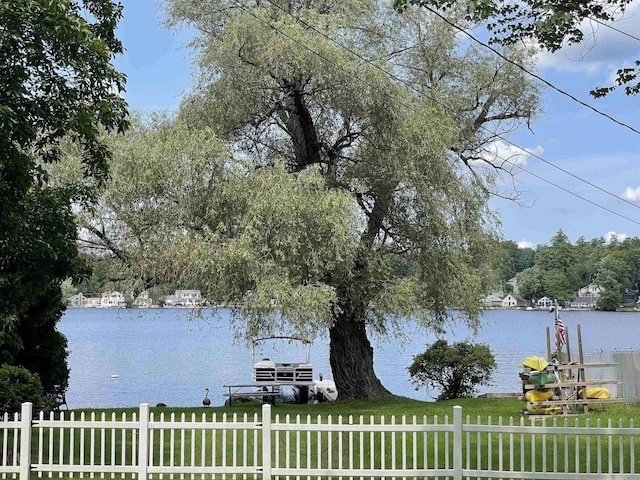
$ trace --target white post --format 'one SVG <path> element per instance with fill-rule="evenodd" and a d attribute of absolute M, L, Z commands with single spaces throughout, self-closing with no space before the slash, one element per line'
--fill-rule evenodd
<path fill-rule="evenodd" d="M 21 412 L 20 443 L 20 457 L 19 480 L 29 480 L 31 467 L 31 449 L 32 427 L 32 409 L 33 405 L 29 401 L 22 404 Z"/>
<path fill-rule="evenodd" d="M 453 476 L 454 480 L 462 480 L 462 449 L 463 445 L 462 430 L 462 406 L 454 406 L 453 409 Z"/>
<path fill-rule="evenodd" d="M 262 480 L 271 480 L 271 408 L 271 404 L 264 404 L 262 407 Z"/>
<path fill-rule="evenodd" d="M 147 403 L 140 404 L 139 417 L 139 432 L 138 439 L 139 437 L 138 464 L 138 480 L 147 480 L 148 476 L 149 443 L 149 404 Z"/>

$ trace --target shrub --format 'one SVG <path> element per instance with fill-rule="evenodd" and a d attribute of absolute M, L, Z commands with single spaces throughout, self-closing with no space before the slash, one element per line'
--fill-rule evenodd
<path fill-rule="evenodd" d="M 408 368 L 411 377 L 411 381 L 417 390 L 422 387 L 438 388 L 441 392 L 436 400 L 445 400 L 457 398 L 474 397 L 477 385 L 489 385 L 497 365 L 494 357 L 488 345 L 484 344 L 475 344 L 464 341 L 449 345 L 446 340 L 441 339 L 429 346 L 425 352 L 415 356 L 412 363 Z"/>
<path fill-rule="evenodd" d="M 31 373 L 23 367 L 13 366 L 5 364 L 0 369 L 0 413 L 10 413 L 19 412 L 23 402 L 32 402 L 36 408 L 44 405 L 44 391 L 39 376 Z"/>

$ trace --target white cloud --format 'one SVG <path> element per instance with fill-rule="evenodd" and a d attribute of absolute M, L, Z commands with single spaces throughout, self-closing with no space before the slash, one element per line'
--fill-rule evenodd
<path fill-rule="evenodd" d="M 623 198 L 630 201 L 640 201 L 640 187 L 632 188 L 634 187 L 627 187 L 624 192 L 622 196 L 622 198 Z"/>
<path fill-rule="evenodd" d="M 487 145 L 482 154 L 485 161 L 497 166 L 504 167 L 507 171 L 513 166 L 519 166 L 526 167 L 527 161 L 531 156 L 535 155 L 539 156 L 543 154 L 544 150 L 542 146 L 537 146 L 532 148 L 524 149 L 515 145 L 506 143 L 499 140 Z"/>
<path fill-rule="evenodd" d="M 604 235 L 604 239 L 607 244 L 611 242 L 612 238 L 615 236 L 618 241 L 624 241 L 628 236 L 627 234 L 612 232 L 614 231 L 609 231 Z"/>
<path fill-rule="evenodd" d="M 527 248 L 531 248 L 531 249 L 535 248 L 534 244 L 532 242 L 524 240 L 517 242 L 517 244 L 518 248 L 523 249 Z"/>

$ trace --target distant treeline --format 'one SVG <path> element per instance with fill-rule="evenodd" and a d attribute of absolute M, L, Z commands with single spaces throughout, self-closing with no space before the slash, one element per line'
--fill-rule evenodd
<path fill-rule="evenodd" d="M 589 241 L 581 237 L 573 245 L 561 229 L 551 239 L 548 244 L 538 245 L 536 249 L 521 248 L 513 241 L 500 241 L 490 267 L 492 275 L 489 287 L 502 288 L 505 293 L 512 290 L 512 286 L 505 282 L 515 276 L 517 280 L 518 294 L 525 299 L 538 299 L 545 296 L 557 300 L 561 305 L 575 298 L 578 290 L 590 284 L 596 284 L 603 290 L 597 307 L 604 310 L 617 310 L 630 296 L 626 293 L 637 291 L 640 280 L 640 239 L 635 237 L 619 240 L 614 236 L 607 242 L 603 236 Z"/>
<path fill-rule="evenodd" d="M 501 290 L 506 294 L 512 292 L 513 286 L 507 281 L 517 277 L 518 295 L 528 300 L 546 297 L 558 300 L 561 305 L 575 298 L 578 290 L 590 284 L 596 284 L 603 290 L 597 306 L 604 310 L 617 310 L 624 302 L 626 294 L 637 290 L 640 282 L 640 238 L 626 238 L 619 241 L 615 236 L 608 241 L 603 237 L 587 240 L 581 237 L 573 244 L 560 229 L 547 244 L 538 245 L 534 248 L 520 248 L 516 242 L 509 240 L 496 242 L 494 254 L 484 276 L 486 291 Z M 85 256 L 92 269 L 92 274 L 79 284 L 65 288 L 65 297 L 80 292 L 90 297 L 113 289 L 129 295 L 137 289 L 128 279 L 126 272 L 114 271 L 115 262 L 103 256 Z M 388 266 L 399 278 L 415 275 L 419 268 L 409 258 L 395 256 L 388 259 Z M 149 295 L 159 305 L 164 296 L 179 288 L 200 288 L 187 283 L 183 284 L 160 285 L 149 290 Z M 227 299 L 214 297 L 209 302 L 224 303 Z"/>

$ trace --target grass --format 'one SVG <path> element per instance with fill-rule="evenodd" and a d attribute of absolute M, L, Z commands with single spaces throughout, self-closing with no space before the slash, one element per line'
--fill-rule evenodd
<path fill-rule="evenodd" d="M 444 432 L 391 433 L 273 432 L 272 437 L 273 461 L 281 465 L 295 465 L 312 468 L 333 468 L 348 467 L 352 461 L 356 468 L 402 467 L 404 461 L 409 468 L 449 467 L 452 461 L 451 434 Z M 558 451 L 571 460 L 566 464 L 554 465 L 554 469 L 567 472 L 584 471 L 587 452 L 589 456 L 589 471 L 607 470 L 610 457 L 613 471 L 630 471 L 629 451 L 639 449 L 639 441 L 632 437 L 603 437 L 600 445 L 596 440 L 573 434 L 523 436 L 519 434 L 473 433 L 465 436 L 463 458 L 472 467 L 487 468 L 502 461 L 505 468 L 541 471 L 544 465 L 551 465 Z M 372 416 L 377 425 L 384 417 L 384 423 L 413 423 L 413 417 L 420 424 L 426 415 L 428 424 L 452 422 L 453 406 L 460 405 L 463 409 L 463 424 L 468 416 L 471 424 L 509 424 L 510 419 L 519 426 L 525 404 L 514 398 L 485 398 L 435 402 L 424 402 L 401 397 L 388 397 L 375 400 L 362 401 L 356 400 L 310 405 L 278 404 L 271 409 L 273 418 L 282 422 L 338 423 L 341 415 L 342 422 L 369 423 Z M 260 444 L 261 431 L 249 428 L 234 430 L 196 430 L 167 428 L 153 430 L 153 465 L 260 465 L 262 453 L 259 446 L 255 458 L 253 451 L 254 444 Z M 33 436 L 33 462 L 43 464 L 68 462 L 71 457 L 74 464 L 133 464 L 137 432 L 132 429 L 46 428 L 35 430 Z M 152 407 L 153 420 L 179 421 L 184 417 L 187 421 L 210 422 L 215 414 L 217 421 L 242 421 L 246 414 L 248 421 L 261 421 L 261 404 L 257 402 L 236 403 L 231 407 L 167 408 Z M 640 413 L 640 407 L 610 403 L 588 414 L 571 417 L 549 417 L 544 420 L 546 425 L 595 426 L 599 421 L 604 427 L 612 418 L 614 428 L 621 424 L 627 428 Z M 83 412 L 88 420 L 93 414 L 97 420 L 130 420 L 138 408 L 119 409 L 77 410 L 62 413 L 67 420 L 72 412 L 77 421 Z M 495 456 L 500 445 L 505 451 L 504 458 Z M 640 471 L 640 453 L 634 463 L 635 471 Z M 44 447 L 40 455 L 37 445 L 40 441 Z M 598 451 L 602 452 L 604 460 L 598 460 Z M 536 417 L 535 423 L 540 426 L 543 422 Z M 624 459 L 620 461 L 620 451 L 624 452 Z M 80 444 L 85 446 L 80 454 Z"/>

